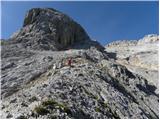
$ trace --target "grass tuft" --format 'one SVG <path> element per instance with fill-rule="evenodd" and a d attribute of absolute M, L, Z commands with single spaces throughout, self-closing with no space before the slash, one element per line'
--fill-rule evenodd
<path fill-rule="evenodd" d="M 95 110 L 96 112 L 100 112 L 101 111 L 99 107 L 96 107 Z"/>
<path fill-rule="evenodd" d="M 42 103 L 43 106 L 48 106 L 49 105 L 53 106 L 59 103 L 55 102 L 57 101 L 51 100 L 47 100 L 43 102 Z"/>
<path fill-rule="evenodd" d="M 41 115 L 45 115 L 50 112 L 42 106 L 40 105 L 36 107 L 35 107 L 34 111 L 39 114 Z"/>

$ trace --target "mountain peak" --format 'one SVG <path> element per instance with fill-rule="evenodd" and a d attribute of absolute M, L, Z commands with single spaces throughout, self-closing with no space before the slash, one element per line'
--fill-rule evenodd
<path fill-rule="evenodd" d="M 31 9 L 27 12 L 24 20 L 23 27 L 26 27 L 24 26 L 29 25 L 33 23 L 37 20 L 38 20 L 38 18 L 42 16 L 43 13 L 43 16 L 47 17 L 51 17 L 51 15 L 57 16 L 58 14 L 56 13 L 60 13 L 59 14 L 61 13 L 56 10 L 52 8 L 33 8 Z M 39 20 L 38 22 L 40 22 Z"/>
<path fill-rule="evenodd" d="M 31 8 L 27 13 L 24 20 L 23 27 L 15 34 L 10 38 L 15 40 L 14 41 L 14 42 L 22 44 L 23 48 L 31 49 L 36 50 L 51 50 L 55 51 L 56 50 L 62 50 L 70 48 L 80 48 L 89 48 L 92 46 L 94 46 L 99 48 L 103 48 L 99 43 L 92 41 L 83 28 L 76 22 L 73 19 L 66 15 L 61 12 L 51 8 Z"/>

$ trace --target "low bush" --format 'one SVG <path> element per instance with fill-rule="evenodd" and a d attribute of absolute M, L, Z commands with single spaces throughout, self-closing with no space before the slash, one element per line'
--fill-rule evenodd
<path fill-rule="evenodd" d="M 43 106 L 39 105 L 40 106 L 35 107 L 34 111 L 40 115 L 45 115 L 50 112 L 45 108 Z"/>

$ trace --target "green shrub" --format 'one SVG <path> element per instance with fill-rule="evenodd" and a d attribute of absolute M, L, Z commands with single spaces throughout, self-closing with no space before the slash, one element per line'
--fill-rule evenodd
<path fill-rule="evenodd" d="M 34 111 L 39 114 L 41 115 L 45 115 L 50 112 L 42 106 L 40 105 L 36 107 L 35 107 Z"/>
<path fill-rule="evenodd" d="M 55 107 L 55 106 L 59 106 L 60 110 L 61 109 L 68 114 L 71 114 L 71 112 L 69 108 L 68 109 L 67 105 L 60 103 L 57 102 L 51 99 L 49 100 L 45 100 L 47 101 L 42 102 L 42 106 L 44 106 L 44 107 L 49 105 Z"/>
<path fill-rule="evenodd" d="M 52 100 L 49 100 L 42 102 L 43 107 L 44 106 L 48 106 L 49 105 L 53 106 L 59 103 L 55 102 L 57 101 Z"/>
<path fill-rule="evenodd" d="M 103 103 L 103 107 L 107 108 L 108 107 L 108 103 Z"/>
<path fill-rule="evenodd" d="M 100 112 L 101 111 L 99 107 L 96 107 L 95 110 L 96 112 Z"/>
<path fill-rule="evenodd" d="M 54 108 L 55 108 L 55 106 L 58 106 L 59 108 L 60 109 L 68 114 L 71 114 L 71 110 L 68 108 L 66 104 L 59 103 L 53 100 L 54 99 L 48 99 L 50 100 L 43 101 L 41 105 L 36 107 L 34 110 L 39 114 L 42 115 L 44 115 L 50 112 L 44 107 L 51 106 Z M 52 116 L 53 118 L 55 117 L 53 116 Z"/>

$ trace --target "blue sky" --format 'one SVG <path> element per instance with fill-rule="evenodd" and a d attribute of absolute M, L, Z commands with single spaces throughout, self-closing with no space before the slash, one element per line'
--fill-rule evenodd
<path fill-rule="evenodd" d="M 123 2 L 111 2 L 107 1 L 95 2 L 85 2 L 87 1 L 81 2 L 83 1 L 79 2 L 70 1 L 66 2 L 62 1 L 58 2 L 57 1 L 53 2 L 30 2 L 32 1 L 24 2 L 10 2 L 4 1 L 6 2 L 2 2 L 2 22 L 1 20 L 2 26 L 2 38 L 8 39 L 6 38 L 8 38 L 15 32 L 22 27 L 23 22 L 26 11 L 32 8 L 37 7 L 49 7 L 54 8 L 66 14 L 67 14 L 80 24 L 84 28 L 91 38 L 96 40 L 100 42 L 101 44 L 105 45 L 105 44 L 115 40 L 123 40 L 125 39 L 130 40 L 139 39 L 143 37 L 144 35 L 149 34 L 158 34 L 158 6 L 158 1 L 146 1 L 137 2 L 139 1 L 131 2 L 127 1 Z"/>

